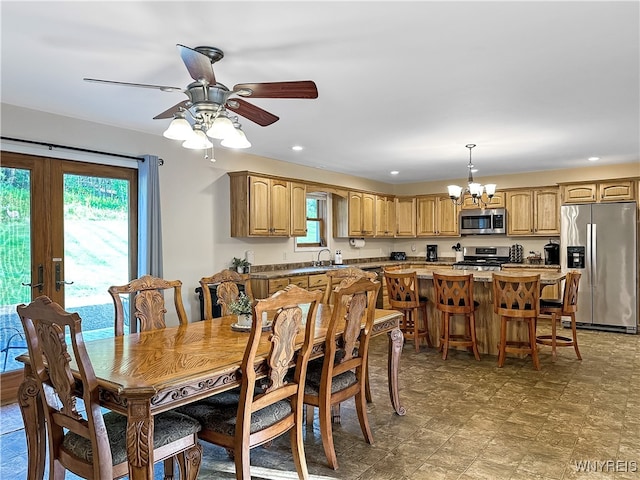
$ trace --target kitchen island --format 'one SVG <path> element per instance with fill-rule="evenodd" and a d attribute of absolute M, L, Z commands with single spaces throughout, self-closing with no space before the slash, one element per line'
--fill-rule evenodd
<path fill-rule="evenodd" d="M 500 330 L 500 318 L 493 312 L 492 293 L 492 272 L 488 271 L 462 270 L 453 270 L 445 268 L 406 268 L 398 271 L 401 272 L 416 271 L 419 282 L 419 296 L 428 298 L 427 308 L 428 312 L 428 323 L 430 338 L 434 345 L 439 345 L 439 340 L 441 328 L 441 314 L 435 307 L 434 301 L 433 272 L 440 272 L 444 274 L 462 275 L 473 274 L 474 282 L 474 300 L 480 304 L 476 312 L 476 331 L 479 353 L 484 354 L 497 355 Z M 524 324 L 520 322 L 509 322 L 507 336 L 508 340 L 528 340 L 528 332 Z M 536 272 L 540 274 L 542 288 L 559 284 L 565 278 L 563 273 L 549 269 L 548 271 Z M 463 333 L 463 321 L 453 321 L 452 326 L 452 333 Z M 524 269 L 520 271 L 501 271 L 500 274 L 518 276 L 529 273 Z"/>

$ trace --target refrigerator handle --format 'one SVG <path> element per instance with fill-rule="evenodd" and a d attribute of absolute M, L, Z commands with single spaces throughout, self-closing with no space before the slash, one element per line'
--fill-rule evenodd
<path fill-rule="evenodd" d="M 587 277 L 591 288 L 593 280 L 592 275 L 592 224 L 587 222 L 586 227 L 586 246 L 585 263 L 585 267 L 587 270 Z"/>
<path fill-rule="evenodd" d="M 596 283 L 597 277 L 596 273 L 597 271 L 597 224 L 591 224 L 591 233 L 590 237 L 591 251 L 590 261 L 591 267 L 591 279 L 593 287 L 597 287 Z"/>

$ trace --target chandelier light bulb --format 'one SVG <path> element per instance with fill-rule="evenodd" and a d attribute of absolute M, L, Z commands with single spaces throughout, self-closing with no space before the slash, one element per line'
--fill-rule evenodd
<path fill-rule="evenodd" d="M 457 205 L 462 205 L 464 202 L 464 195 L 468 193 L 472 198 L 474 204 L 482 208 L 486 207 L 490 202 L 482 200 L 483 191 L 486 191 L 486 195 L 490 199 L 495 195 L 497 184 L 491 184 L 483 185 L 475 181 L 473 177 L 474 169 L 474 164 L 472 163 L 471 154 L 472 149 L 477 145 L 473 144 L 468 144 L 464 146 L 469 149 L 469 161 L 467 166 L 468 170 L 468 183 L 466 188 L 461 186 L 453 185 L 447 186 L 448 193 L 451 200 Z"/>

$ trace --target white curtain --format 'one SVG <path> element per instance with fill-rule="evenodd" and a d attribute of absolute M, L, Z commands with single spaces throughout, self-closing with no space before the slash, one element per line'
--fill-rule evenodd
<path fill-rule="evenodd" d="M 145 155 L 139 165 L 138 183 L 138 278 L 146 273 L 163 279 L 162 244 L 161 211 L 160 204 L 159 169 L 162 161 L 157 156 Z"/>

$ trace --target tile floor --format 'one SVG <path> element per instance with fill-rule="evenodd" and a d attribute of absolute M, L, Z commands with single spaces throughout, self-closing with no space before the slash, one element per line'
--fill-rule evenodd
<path fill-rule="evenodd" d="M 375 441 L 373 445 L 364 444 L 352 401 L 343 405 L 341 425 L 335 426 L 334 435 L 340 468 L 335 472 L 326 467 L 317 421 L 305 430 L 307 462 L 313 480 L 347 479 L 352 480 L 420 480 L 461 479 L 465 480 L 640 479 L 640 336 L 580 330 L 579 339 L 583 360 L 578 362 L 572 348 L 560 349 L 557 362 L 552 363 L 549 347 L 541 347 L 541 371 L 533 370 L 530 359 L 509 358 L 502 370 L 496 367 L 497 357 L 485 356 L 478 363 L 468 352 L 454 351 L 446 362 L 442 360 L 435 349 L 423 348 L 419 354 L 406 347 L 402 355 L 400 379 L 401 398 L 408 415 L 400 417 L 391 411 L 386 388 L 386 339 L 379 337 L 372 339 L 371 372 L 374 398 L 369 414 Z M 25 441 L 18 408 L 13 405 L 1 408 L 0 479 L 26 479 Z M 296 479 L 287 436 L 283 436 L 268 448 L 252 449 L 253 479 Z M 235 479 L 233 466 L 222 449 L 206 444 L 204 460 L 199 479 Z M 159 465 L 157 478 L 162 478 Z"/>

